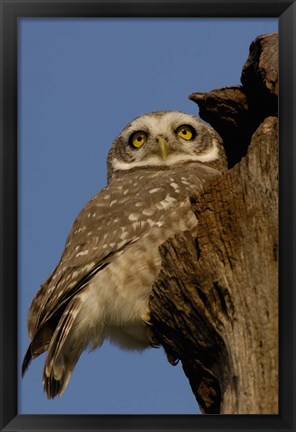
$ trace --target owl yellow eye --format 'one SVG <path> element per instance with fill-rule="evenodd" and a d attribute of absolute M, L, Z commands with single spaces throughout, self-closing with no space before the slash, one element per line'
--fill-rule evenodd
<path fill-rule="evenodd" d="M 140 148 L 147 140 L 147 135 L 146 133 L 142 131 L 138 131 L 138 132 L 133 133 L 130 138 L 130 143 L 133 147 L 138 148 Z"/>
<path fill-rule="evenodd" d="M 178 127 L 176 131 L 176 134 L 185 140 L 189 141 L 190 140 L 195 137 L 195 132 L 193 128 L 191 126 L 187 125 L 182 125 Z"/>

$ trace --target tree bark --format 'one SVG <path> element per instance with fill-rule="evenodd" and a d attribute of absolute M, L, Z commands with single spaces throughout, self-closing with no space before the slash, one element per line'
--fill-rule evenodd
<path fill-rule="evenodd" d="M 277 257 L 278 239 L 278 189 L 277 118 L 265 110 L 256 116 L 261 121 L 252 135 L 244 157 L 227 172 L 208 183 L 201 194 L 191 198 L 192 208 L 198 220 L 197 234 L 193 236 L 191 232 L 179 233 L 161 246 L 162 268 L 150 300 L 151 318 L 156 336 L 163 346 L 170 360 L 180 359 L 194 395 L 203 413 L 244 414 L 278 414 L 278 261 Z M 209 96 L 195 99 L 203 104 L 204 114 L 227 128 L 230 124 L 241 132 L 241 117 L 234 113 L 244 111 L 244 122 L 250 134 L 255 125 L 253 112 L 252 87 L 247 85 L 263 66 L 274 73 L 275 65 L 266 67 L 266 62 L 273 58 L 277 41 L 274 33 L 256 39 L 252 44 L 249 58 L 243 70 L 252 70 L 253 74 L 245 74 L 242 88 L 237 96 L 236 87 L 216 91 L 217 108 L 213 117 L 213 103 L 208 110 L 204 105 Z M 233 104 L 234 110 L 221 109 L 221 94 L 226 94 L 227 105 Z M 275 97 L 275 85 L 267 87 L 265 98 Z M 269 74 L 265 72 L 261 81 L 266 87 Z M 265 50 L 272 50 L 270 55 Z"/>

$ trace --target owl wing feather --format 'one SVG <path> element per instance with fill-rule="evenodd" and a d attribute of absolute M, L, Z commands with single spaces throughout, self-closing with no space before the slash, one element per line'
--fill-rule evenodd
<path fill-rule="evenodd" d="M 36 331 L 52 314 L 63 303 L 77 293 L 93 274 L 98 271 L 112 260 L 112 255 L 117 252 L 116 244 L 111 248 L 103 249 L 103 234 L 109 231 L 106 225 L 109 207 L 109 201 L 105 200 L 105 196 L 110 193 L 109 188 L 105 188 L 91 199 L 81 211 L 75 220 L 66 241 L 66 245 L 60 261 L 57 266 L 48 278 L 41 286 L 31 304 L 28 319 L 28 330 L 31 338 Z M 95 251 L 95 260 L 92 254 L 85 254 L 85 251 Z M 113 242 L 111 229 L 110 231 L 110 242 Z M 89 214 L 93 214 L 96 213 L 96 217 L 88 217 Z M 120 249 L 131 240 L 127 239 Z M 85 234 L 93 232 L 93 236 L 88 236 Z M 72 277 L 77 274 L 76 278 Z"/>
<path fill-rule="evenodd" d="M 129 219 L 131 212 L 144 192 L 143 185 L 133 189 L 133 194 L 121 195 L 122 182 L 114 182 L 93 197 L 81 211 L 75 220 L 66 241 L 66 245 L 60 261 L 57 266 L 48 278 L 41 286 L 32 302 L 29 312 L 28 320 L 29 334 L 31 338 L 45 321 L 49 319 L 56 310 L 70 298 L 77 294 L 94 274 L 114 259 L 114 255 L 131 243 L 137 240 L 149 227 L 136 223 L 133 232 L 128 232 L 127 237 L 118 241 L 121 226 L 129 227 L 132 223 Z M 160 201 L 166 197 L 167 187 L 162 187 L 157 194 L 157 200 Z M 145 202 L 147 207 L 152 207 L 156 196 L 147 194 Z M 159 177 L 151 180 L 148 189 L 152 189 L 159 185 Z M 154 219 L 159 220 L 164 211 L 154 208 Z M 119 196 L 119 206 L 110 206 L 113 200 L 109 197 Z M 149 219 L 149 216 L 142 215 L 142 220 Z M 176 194 L 175 199 L 180 198 Z"/>
<path fill-rule="evenodd" d="M 72 287 L 62 284 L 62 280 L 56 288 L 62 295 L 53 297 L 47 296 L 44 302 L 34 325 L 34 330 L 32 333 L 32 339 L 24 358 L 22 368 L 22 374 L 23 376 L 32 359 L 34 359 L 47 350 L 50 350 L 52 339 L 61 323 L 63 323 L 66 311 L 69 305 L 71 310 L 73 306 L 72 302 L 76 297 L 77 294 L 83 289 L 96 273 L 106 266 L 113 258 L 114 253 L 109 253 L 98 265 L 94 265 L 92 269 L 86 273 L 82 275 L 81 279 Z M 130 243 L 132 242 L 126 242 L 125 246 Z"/>
<path fill-rule="evenodd" d="M 110 194 L 113 198 L 122 186 L 114 182 L 94 196 L 86 205 L 75 220 L 67 239 L 65 249 L 58 265 L 40 288 L 32 302 L 28 317 L 28 329 L 31 341 L 23 362 L 22 371 L 23 375 L 32 360 L 48 349 L 56 328 L 63 315 L 68 304 L 79 292 L 85 288 L 94 275 L 111 262 L 120 251 L 130 244 L 136 241 L 147 228 L 140 224 L 136 224 L 134 231 L 118 243 L 118 232 L 122 225 L 130 226 L 129 218 L 131 209 L 142 194 L 141 188 L 132 195 L 120 196 L 120 210 L 110 207 L 110 199 L 106 199 Z M 166 195 L 165 187 L 158 192 L 158 200 L 164 199 Z M 155 209 L 155 219 L 159 220 L 162 211 Z M 149 188 L 153 189 L 158 183 L 158 179 L 151 183 Z M 85 253 L 85 251 L 95 251 L 95 260 L 93 254 Z M 108 241 L 108 247 L 104 249 L 105 241 Z M 85 234 L 93 232 L 93 236 Z M 106 225 L 110 222 L 110 228 Z"/>
<path fill-rule="evenodd" d="M 22 374 L 24 374 L 31 361 L 48 349 L 52 337 L 56 327 L 64 312 L 67 305 L 72 298 L 84 288 L 92 277 L 114 259 L 114 255 L 126 246 L 133 241 L 128 238 L 121 244 L 119 249 L 115 243 L 113 247 L 106 250 L 102 248 L 102 233 L 94 237 L 89 236 L 87 242 L 85 239 L 85 233 L 78 232 L 81 227 L 81 221 L 84 221 L 86 232 L 91 232 L 92 228 L 102 227 L 102 232 L 109 232 L 106 228 L 106 211 L 110 209 L 109 205 L 109 201 L 104 199 L 106 195 L 110 193 L 109 188 L 105 188 L 94 197 L 82 210 L 76 219 L 66 241 L 66 246 L 60 261 L 57 266 L 47 279 L 41 286 L 31 304 L 28 316 L 28 332 L 31 339 L 31 342 L 24 357 L 22 368 Z M 96 248 L 96 256 L 95 261 L 82 253 L 86 250 L 92 250 Z M 94 219 L 86 216 L 96 209 L 96 216 Z M 112 232 L 111 230 L 110 235 L 110 242 L 113 243 Z M 76 271 L 77 279 L 72 278 Z M 78 251 L 82 252 L 77 258 Z M 99 205 L 99 212 L 97 207 Z"/>
<path fill-rule="evenodd" d="M 171 179 L 166 172 L 158 173 L 147 180 L 147 174 L 144 182 L 134 183 L 132 193 L 124 194 L 124 188 L 130 185 L 129 174 L 123 180 L 115 181 L 98 193 L 87 203 L 75 220 L 67 239 L 65 248 L 60 261 L 56 268 L 41 286 L 30 307 L 28 319 L 28 327 L 31 343 L 24 358 L 22 371 L 25 372 L 32 358 L 36 357 L 48 349 L 59 322 L 64 319 L 63 315 L 77 294 L 85 288 L 94 275 L 109 264 L 127 245 L 136 241 L 146 232 L 151 230 L 151 217 L 148 212 L 141 212 L 149 209 L 153 210 L 153 219 L 157 224 L 168 215 L 168 209 L 187 194 L 176 192 L 175 187 L 170 187 Z M 132 220 L 133 211 L 141 213 L 141 223 Z M 129 230 L 126 237 L 119 234 L 124 226 Z M 113 207 L 114 197 L 116 197 L 119 205 Z M 136 209 L 141 200 L 144 204 L 143 208 Z M 138 179 L 133 174 L 131 177 L 133 182 Z M 162 201 L 166 207 L 158 206 Z M 169 200 L 166 201 L 169 192 Z"/>

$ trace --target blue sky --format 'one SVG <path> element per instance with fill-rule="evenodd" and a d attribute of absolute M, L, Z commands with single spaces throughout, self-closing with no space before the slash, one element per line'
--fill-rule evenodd
<path fill-rule="evenodd" d="M 77 214 L 85 203 L 106 184 L 106 156 L 111 143 L 124 126 L 135 117 L 146 112 L 164 109 L 175 109 L 198 115 L 197 105 L 187 99 L 189 93 L 239 84 L 242 67 L 247 57 L 250 43 L 257 35 L 277 31 L 277 19 L 74 19 L 37 19 L 21 18 L 19 22 L 19 263 L 19 368 L 29 342 L 26 325 L 27 312 L 32 299 L 40 285 L 56 265 L 62 252 L 66 237 Z M 174 368 L 168 363 L 162 350 L 151 349 L 142 353 L 124 352 L 106 342 L 98 351 L 82 355 L 64 395 L 54 400 L 48 400 L 43 391 L 41 381 L 44 355 L 34 361 L 23 379 L 19 378 L 19 414 L 195 414 L 199 412 L 188 382 L 180 364 Z"/>

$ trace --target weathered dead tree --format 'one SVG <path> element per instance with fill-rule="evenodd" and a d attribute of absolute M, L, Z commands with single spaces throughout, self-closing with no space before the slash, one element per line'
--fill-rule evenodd
<path fill-rule="evenodd" d="M 163 261 L 161 273 L 154 287 L 150 302 L 152 317 L 156 335 L 170 358 L 180 359 L 184 370 L 201 410 L 205 413 L 244 414 L 278 414 L 278 277 L 278 172 L 277 123 L 277 33 L 259 37 L 251 44 L 249 58 L 244 66 L 241 79 L 242 85 L 213 91 L 209 93 L 194 93 L 189 97 L 198 103 L 201 117 L 210 123 L 220 134 L 224 140 L 230 169 L 207 185 L 201 194 L 191 198 L 192 206 L 198 220 L 197 236 L 187 232 L 178 234 L 162 245 L 161 250 Z"/>

